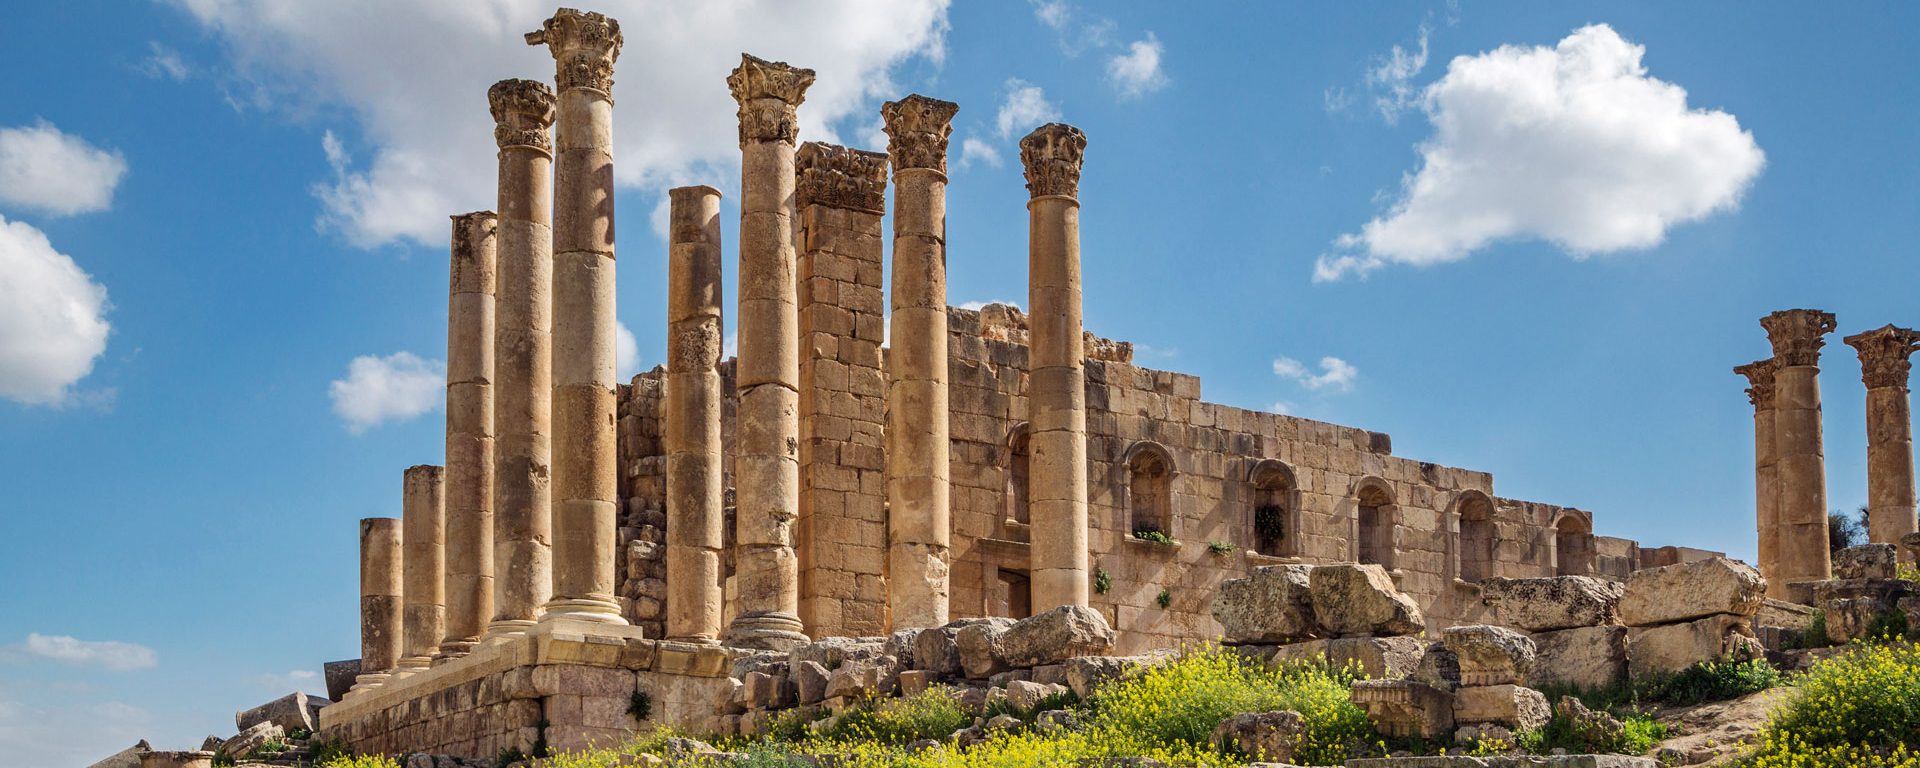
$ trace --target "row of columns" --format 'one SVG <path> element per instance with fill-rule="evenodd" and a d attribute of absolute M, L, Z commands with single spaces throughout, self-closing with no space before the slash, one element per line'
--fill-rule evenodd
<path fill-rule="evenodd" d="M 1831 574 L 1818 361 L 1826 336 L 1838 327 L 1833 314 L 1808 308 L 1777 311 L 1761 319 L 1774 352 L 1773 357 L 1733 368 L 1750 382 L 1747 392 L 1755 411 L 1756 522 L 1761 572 L 1769 578 L 1769 596 L 1785 600 L 1791 583 L 1828 579 Z M 1899 544 L 1903 536 L 1916 530 L 1912 434 L 1908 387 L 1911 354 L 1920 347 L 1920 332 L 1888 326 L 1844 338 L 1858 352 L 1867 393 L 1868 461 L 1868 530 L 1870 542 Z"/>

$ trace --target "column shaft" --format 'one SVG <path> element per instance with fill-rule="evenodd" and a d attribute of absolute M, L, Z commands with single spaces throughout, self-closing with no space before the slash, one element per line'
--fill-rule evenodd
<path fill-rule="evenodd" d="M 1035 614 L 1062 605 L 1088 605 L 1088 484 L 1084 368 L 1077 189 L 1086 140 L 1080 129 L 1061 124 L 1047 124 L 1022 139 L 1021 147 L 1029 188 L 1030 349 L 1029 398 L 1030 426 L 1031 607 Z"/>
<path fill-rule="evenodd" d="M 561 8 L 539 31 L 526 36 L 529 44 L 546 44 L 556 61 L 558 89 L 553 244 L 553 595 L 542 617 L 625 624 L 615 593 L 618 508 L 614 199 L 611 108 L 612 68 L 623 40 L 617 22 L 599 14 Z"/>
<path fill-rule="evenodd" d="M 1845 342 L 1857 349 L 1862 366 L 1862 380 L 1867 389 L 1866 414 L 1868 441 L 1868 534 L 1870 542 L 1894 544 L 1898 548 L 1905 536 L 1916 531 L 1913 443 L 1909 386 L 1910 356 L 1920 345 L 1920 332 L 1889 326 L 1845 338 Z M 1914 554 L 1901 548 L 1899 557 L 1911 563 Z"/>
<path fill-rule="evenodd" d="M 392 518 L 369 518 L 360 520 L 360 550 L 361 630 L 362 648 L 361 671 L 352 688 L 356 691 L 378 686 L 386 682 L 402 651 L 403 629 L 403 560 L 401 520 Z"/>
<path fill-rule="evenodd" d="M 434 660 L 439 661 L 465 656 L 484 633 L 493 612 L 493 493 L 494 451 L 493 392 L 497 238 L 497 216 L 491 212 L 477 212 L 453 217 L 449 311 L 446 423 L 446 627 Z"/>
<path fill-rule="evenodd" d="M 720 637 L 723 606 L 724 489 L 721 423 L 721 379 L 717 370 L 723 346 L 720 192 L 707 186 L 670 189 L 670 223 L 668 298 L 668 336 L 664 444 L 666 455 L 667 540 L 666 561 L 667 576 L 666 635 L 671 640 L 714 644 Z"/>
<path fill-rule="evenodd" d="M 1774 313 L 1761 321 L 1769 334 L 1779 366 L 1774 375 L 1776 468 L 1775 473 L 1779 503 L 1778 578 L 1790 583 L 1828 579 L 1831 575 L 1820 397 L 1817 362 L 1824 335 L 1834 329 L 1833 315 L 1812 310 L 1788 310 Z"/>
<path fill-rule="evenodd" d="M 1735 372 L 1748 377 L 1750 385 L 1747 392 L 1754 408 L 1756 516 L 1759 566 L 1761 573 L 1769 578 L 1768 589 L 1769 595 L 1778 599 L 1786 599 L 1787 581 L 1779 576 L 1779 522 L 1777 485 L 1775 473 L 1776 455 L 1774 397 L 1775 361 L 1768 359 L 1734 368 Z"/>
<path fill-rule="evenodd" d="M 446 607 L 445 577 L 445 469 L 439 466 L 417 465 L 406 469 L 403 479 L 404 607 L 404 656 L 397 662 L 396 673 L 409 673 L 429 667 L 444 631 Z"/>

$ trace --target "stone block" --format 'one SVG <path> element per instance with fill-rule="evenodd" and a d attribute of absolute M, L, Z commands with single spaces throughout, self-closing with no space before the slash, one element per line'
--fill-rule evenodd
<path fill-rule="evenodd" d="M 1305 719 L 1299 712 L 1288 710 L 1236 714 L 1221 722 L 1211 734 L 1211 743 L 1223 752 L 1237 753 L 1263 761 L 1287 762 L 1291 760 L 1306 726 Z"/>
<path fill-rule="evenodd" d="M 999 637 L 999 651 L 1006 664 L 1012 667 L 1029 668 L 1038 665 L 1059 663 L 1073 657 L 1102 655 L 1112 650 L 1115 635 L 1102 614 L 1088 607 L 1068 605 L 1058 607 L 1015 622 Z"/>
<path fill-rule="evenodd" d="M 1368 712 L 1380 732 L 1388 736 L 1406 738 L 1439 738 L 1454 729 L 1454 695 L 1417 682 L 1390 680 L 1362 680 L 1354 683 L 1350 696 L 1352 702 Z"/>
<path fill-rule="evenodd" d="M 290 732 L 299 729 L 311 732 L 317 730 L 319 719 L 319 710 L 333 702 L 326 699 L 308 696 L 305 692 L 294 692 L 256 707 L 236 713 L 236 729 L 244 730 L 260 722 L 271 722 Z"/>
<path fill-rule="evenodd" d="M 1346 636 L 1361 635 L 1414 635 L 1424 630 L 1423 616 L 1412 598 L 1398 590 L 1384 569 L 1377 564 L 1337 564 L 1312 568 L 1310 576 L 1311 600 L 1316 621 L 1333 634 Z"/>
<path fill-rule="evenodd" d="M 361 659 L 356 659 L 325 662 L 322 667 L 329 700 L 338 701 L 350 690 L 361 670 Z"/>
<path fill-rule="evenodd" d="M 1752 633 L 1748 617 L 1729 614 L 1720 614 L 1685 622 L 1648 627 L 1634 627 L 1629 629 L 1627 650 L 1630 676 L 1636 679 L 1655 674 L 1677 672 L 1698 662 L 1726 658 L 1741 660 L 1764 657 L 1764 650 Z"/>
<path fill-rule="evenodd" d="M 826 699 L 843 698 L 855 700 L 890 695 L 894 688 L 894 677 L 885 664 L 869 662 L 851 661 L 842 664 L 828 673 L 824 695 Z"/>
<path fill-rule="evenodd" d="M 968 678 L 983 679 L 1008 669 L 1009 665 L 1001 650 L 1001 639 L 1013 622 L 999 623 L 972 623 L 959 629 L 954 637 L 960 660 L 960 666 Z"/>
<path fill-rule="evenodd" d="M 1754 568 L 1722 557 L 1715 557 L 1692 562 L 1636 571 L 1629 578 L 1619 605 L 1620 619 L 1629 626 L 1649 626 L 1687 621 L 1723 614 L 1750 617 L 1758 611 L 1764 598 L 1766 582 Z"/>
<path fill-rule="evenodd" d="M 1480 581 L 1483 602 L 1492 609 L 1496 623 L 1530 632 L 1536 632 L 1617 623 L 1619 604 L 1626 586 L 1619 582 L 1583 576 L 1563 576 L 1548 578 L 1512 579 L 1495 577 Z"/>
<path fill-rule="evenodd" d="M 903 670 L 897 677 L 896 683 L 901 697 L 909 697 L 916 696 L 926 691 L 932 683 L 931 674 L 924 670 Z"/>
<path fill-rule="evenodd" d="M 1835 579 L 1895 579 L 1898 560 L 1898 548 L 1892 543 L 1871 543 L 1846 548 L 1834 553 L 1832 559 L 1832 572 Z"/>
<path fill-rule="evenodd" d="M 1006 686 L 1008 703 L 1025 710 L 1031 710 L 1047 697 L 1067 692 L 1067 686 L 1055 684 L 1044 684 L 1027 681 L 1013 681 Z"/>
<path fill-rule="evenodd" d="M 1530 636 L 1538 653 L 1528 682 L 1539 685 L 1568 684 L 1590 689 L 1602 688 L 1625 680 L 1628 670 L 1627 627 L 1615 625 L 1582 627 L 1536 633 Z"/>
<path fill-rule="evenodd" d="M 1536 658 L 1536 645 L 1526 636 L 1507 628 L 1490 625 L 1467 625 L 1448 628 L 1443 634 L 1445 644 L 1458 658 L 1461 686 L 1487 686 L 1526 683 Z"/>
<path fill-rule="evenodd" d="M 805 705 L 816 704 L 825 698 L 830 673 L 822 664 L 808 660 L 803 660 L 789 665 L 791 670 L 790 674 L 799 703 Z"/>
<path fill-rule="evenodd" d="M 219 754 L 237 760 L 245 758 L 261 746 L 270 741 L 284 739 L 286 731 L 273 722 L 263 721 L 250 726 L 222 744 Z"/>
<path fill-rule="evenodd" d="M 1455 691 L 1453 716 L 1456 723 L 1497 723 L 1518 730 L 1542 727 L 1551 717 L 1551 709 L 1543 694 L 1536 690 L 1516 685 L 1499 685 L 1463 687 Z"/>
<path fill-rule="evenodd" d="M 1253 568 L 1245 578 L 1227 580 L 1218 587 L 1211 608 L 1212 616 L 1222 625 L 1224 643 L 1289 643 L 1323 636 L 1323 631 L 1315 618 L 1311 597 L 1309 565 L 1290 564 Z"/>
<path fill-rule="evenodd" d="M 1103 685 L 1124 676 L 1132 670 L 1159 662 L 1165 658 L 1160 656 L 1142 656 L 1120 657 L 1095 656 L 1091 657 L 1077 657 L 1066 661 L 1066 684 L 1079 698 L 1088 699 Z"/>
<path fill-rule="evenodd" d="M 1819 583 L 1814 590 L 1814 604 L 1825 616 L 1829 641 L 1843 643 L 1870 636 L 1884 618 L 1899 611 L 1900 601 L 1915 593 L 1915 583 L 1894 579 L 1836 579 Z"/>

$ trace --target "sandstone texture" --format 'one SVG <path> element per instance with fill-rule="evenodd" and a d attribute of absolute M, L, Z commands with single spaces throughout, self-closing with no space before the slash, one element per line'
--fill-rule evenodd
<path fill-rule="evenodd" d="M 1720 614 L 1751 616 L 1760 609 L 1767 583 L 1752 567 L 1723 558 L 1710 559 L 1638 571 L 1628 580 L 1619 605 L 1621 620 L 1631 626 L 1646 626 L 1693 620 Z"/>
<path fill-rule="evenodd" d="M 1835 579 L 1849 580 L 1854 579 L 1891 579 L 1895 577 L 1898 560 L 1898 547 L 1889 543 L 1871 543 L 1843 549 L 1833 554 L 1833 575 Z"/>
<path fill-rule="evenodd" d="M 1726 658 L 1745 660 L 1764 657 L 1764 650 L 1752 633 L 1748 620 L 1744 617 L 1727 614 L 1718 614 L 1691 621 L 1657 626 L 1631 628 L 1628 635 L 1629 674 L 1635 678 L 1679 671 L 1698 662 Z"/>
<path fill-rule="evenodd" d="M 1546 631 L 1618 623 L 1618 606 L 1626 586 L 1619 582 L 1582 576 L 1521 579 L 1492 578 L 1481 581 L 1482 600 L 1493 609 L 1497 623 L 1530 632 Z"/>
<path fill-rule="evenodd" d="M 1212 615 L 1223 627 L 1224 641 L 1231 643 L 1288 643 L 1318 637 L 1322 631 L 1314 615 L 1309 579 L 1312 565 L 1278 565 L 1253 568 L 1244 579 L 1233 579 L 1222 583 L 1212 602 Z"/>
<path fill-rule="evenodd" d="M 1305 719 L 1298 711 L 1282 710 L 1278 711 L 1241 713 L 1228 718 L 1215 728 L 1211 736 L 1214 746 L 1224 751 L 1235 752 L 1260 760 L 1286 762 L 1291 760 L 1306 726 Z"/>
<path fill-rule="evenodd" d="M 1443 634 L 1445 645 L 1457 656 L 1462 686 L 1479 686 L 1526 683 L 1537 654 L 1535 644 L 1527 636 L 1506 628 L 1488 625 L 1467 625 L 1448 628 Z"/>
<path fill-rule="evenodd" d="M 1624 681 L 1628 670 L 1627 639 L 1629 630 L 1622 626 L 1613 625 L 1567 629 L 1536 633 L 1530 636 L 1538 653 L 1528 682 L 1538 685 L 1574 685 L 1591 689 L 1603 688 Z"/>
<path fill-rule="evenodd" d="M 1317 622 L 1335 635 L 1413 635 L 1425 630 L 1421 611 L 1411 598 L 1398 590 L 1382 567 L 1374 564 L 1337 564 L 1312 568 L 1310 578 L 1311 600 Z"/>

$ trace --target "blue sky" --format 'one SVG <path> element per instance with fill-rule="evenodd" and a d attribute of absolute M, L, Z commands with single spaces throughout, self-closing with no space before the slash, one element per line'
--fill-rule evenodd
<path fill-rule="evenodd" d="M 1388 431 L 1399 455 L 1494 472 L 1498 493 L 1593 509 L 1598 532 L 1752 554 L 1751 412 L 1731 367 L 1769 354 L 1756 318 L 1774 309 L 1810 305 L 1840 316 L 1823 361 L 1830 506 L 1850 509 L 1864 500 L 1863 396 L 1856 357 L 1837 337 L 1886 323 L 1915 326 L 1920 162 L 1910 127 L 1920 120 L 1920 12 L 1910 5 L 1670 3 L 1133 4 L 1027 0 L 694 4 L 619 0 L 598 6 L 624 21 L 628 42 L 616 74 L 622 324 L 633 334 L 627 372 L 660 362 L 664 249 L 656 224 L 665 187 L 700 182 L 738 191 L 726 74 L 742 49 L 821 70 L 802 115 L 804 136 L 875 148 L 878 102 L 913 91 L 958 101 L 949 210 L 951 302 L 1025 298 L 1025 204 L 1015 141 L 1046 119 L 1078 124 L 1091 138 L 1082 190 L 1087 325 L 1099 334 L 1137 342 L 1141 364 L 1202 375 L 1207 399 Z M 232 729 L 229 713 L 298 686 L 317 690 L 319 662 L 357 655 L 355 519 L 398 514 L 401 469 L 442 459 L 437 366 L 444 357 L 447 214 L 493 206 L 485 86 L 502 77 L 549 77 L 548 55 L 517 40 L 552 10 L 536 2 L 110 2 L 77 1 L 13 7 L 0 60 L 0 408 L 0 529 L 0 749 L 32 766 L 84 765 L 141 737 L 177 749 Z"/>

